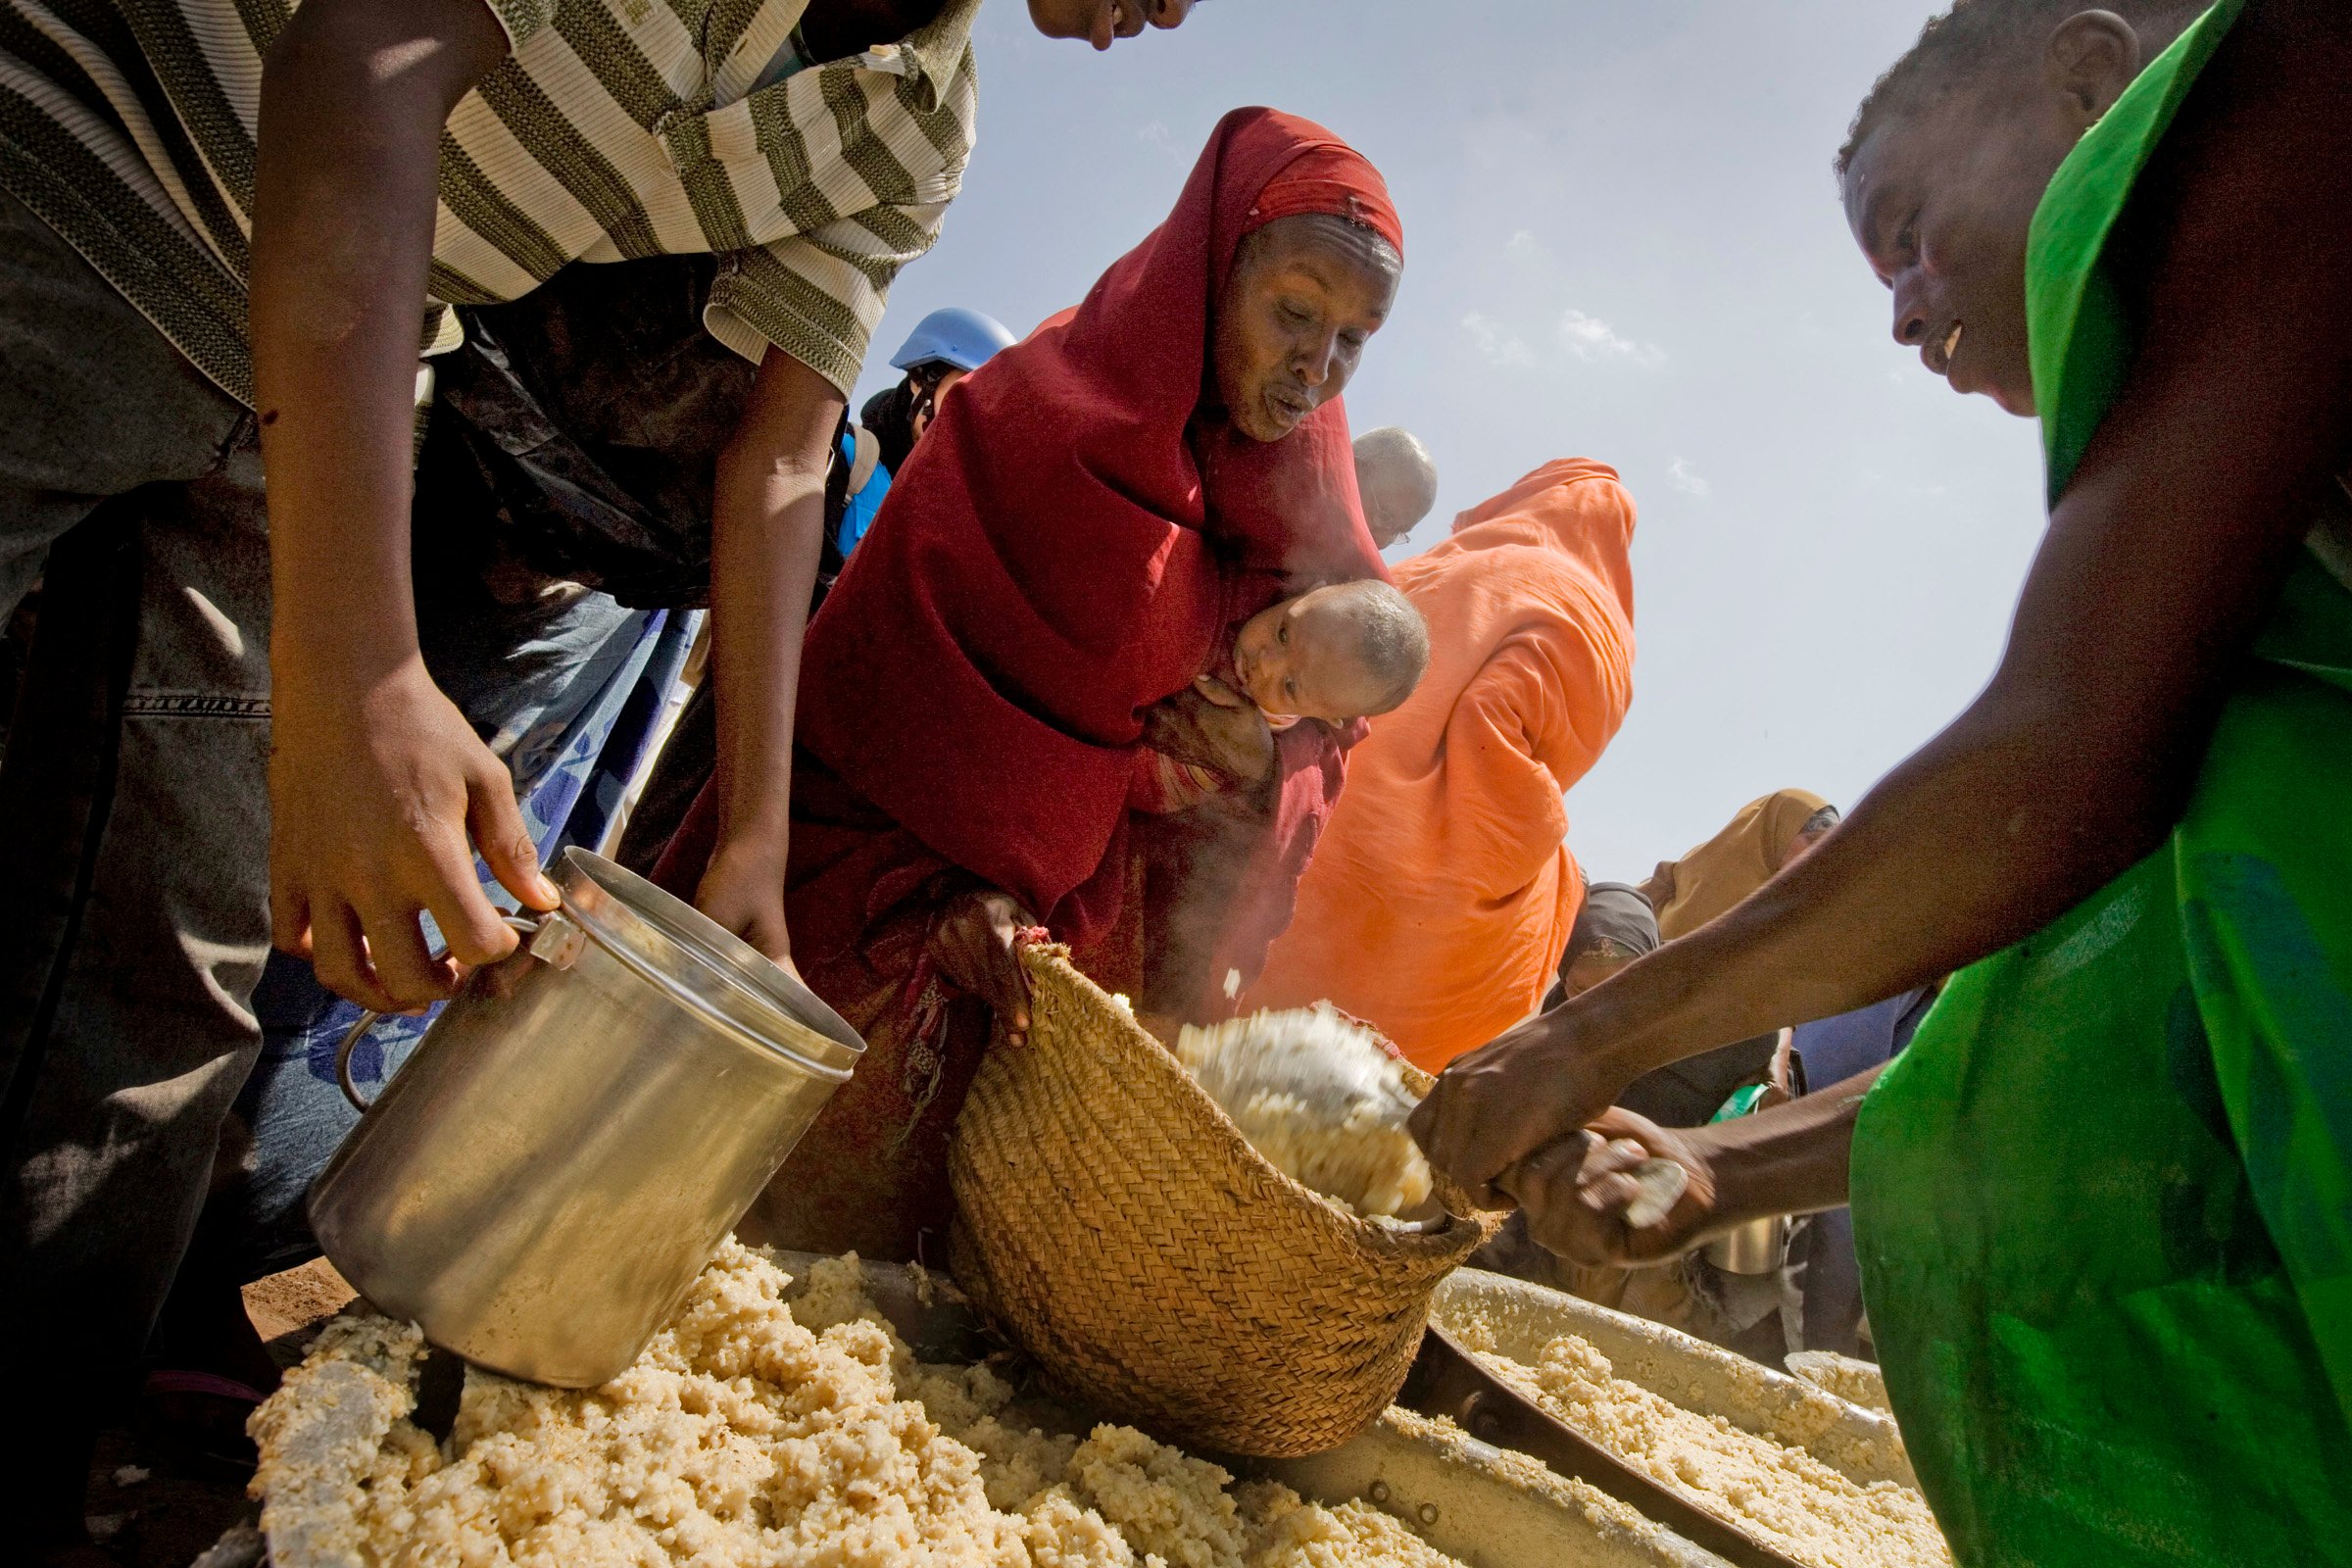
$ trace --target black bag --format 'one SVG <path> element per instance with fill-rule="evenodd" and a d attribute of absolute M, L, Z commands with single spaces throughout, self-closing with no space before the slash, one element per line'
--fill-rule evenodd
<path fill-rule="evenodd" d="M 437 387 L 418 468 L 416 517 L 419 532 L 478 541 L 486 528 L 531 571 L 596 586 L 631 608 L 691 607 L 708 603 L 715 464 L 747 407 L 756 368 L 710 336 L 702 319 L 718 263 L 706 254 L 601 264 L 573 263 L 519 301 L 465 310 L 465 346 L 434 361 Z M 847 466 L 839 460 L 839 429 L 826 485 L 825 560 L 820 566 L 818 598 L 841 567 L 833 541 L 847 499 Z"/>

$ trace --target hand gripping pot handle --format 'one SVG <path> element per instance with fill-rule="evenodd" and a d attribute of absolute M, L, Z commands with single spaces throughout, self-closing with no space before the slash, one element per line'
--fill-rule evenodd
<path fill-rule="evenodd" d="M 661 889 L 575 846 L 554 873 L 563 907 L 529 924 L 526 948 L 470 974 L 312 1184 L 307 1210 L 322 1251 L 384 1316 L 417 1322 L 430 1342 L 487 1370 L 566 1388 L 596 1387 L 632 1363 L 859 1059 L 864 1045 L 845 1019 L 750 945 Z"/>
<path fill-rule="evenodd" d="M 532 918 L 514 914 L 502 915 L 505 924 L 521 934 L 531 955 L 560 968 L 568 968 L 578 956 L 585 939 L 584 934 L 558 911 Z M 336 1051 L 336 1080 L 347 1102 L 364 1114 L 373 1102 L 361 1096 L 351 1070 L 351 1056 L 358 1044 L 385 1014 L 375 1010 L 365 1010 L 343 1037 Z M 431 956 L 436 962 L 447 956 L 446 947 Z"/>

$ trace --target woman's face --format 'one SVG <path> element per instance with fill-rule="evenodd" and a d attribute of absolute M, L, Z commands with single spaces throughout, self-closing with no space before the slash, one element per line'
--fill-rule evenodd
<path fill-rule="evenodd" d="M 1087 38 L 1098 51 L 1109 49 L 1114 39 L 1137 36 L 1147 24 L 1164 29 L 1179 26 L 1189 16 L 1195 0 L 1028 0 L 1034 25 L 1049 38 Z"/>
<path fill-rule="evenodd" d="M 1368 339 L 1386 321 L 1402 269 L 1396 252 L 1373 230 L 1335 217 L 1304 215 L 1278 220 L 1245 238 L 1220 300 L 1212 326 L 1215 392 L 1234 426 L 1252 440 L 1279 440 L 1348 384 Z"/>

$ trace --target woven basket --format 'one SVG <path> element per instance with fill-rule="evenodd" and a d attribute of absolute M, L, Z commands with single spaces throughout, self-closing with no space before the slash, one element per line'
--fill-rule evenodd
<path fill-rule="evenodd" d="M 1337 1446 L 1375 1419 L 1399 1390 L 1422 1337 L 1432 1289 L 1493 1232 L 1493 1220 L 1449 1218 L 1427 1233 L 1401 1232 L 1368 1223 L 1295 1182 L 1261 1157 L 1167 1050 L 1069 963 L 1062 948 L 1028 949 L 1033 1022 L 1025 1046 L 991 1050 L 958 1119 L 949 1166 L 957 1206 L 951 1264 L 963 1289 L 1042 1368 L 1058 1395 L 1184 1445 L 1229 1453 L 1289 1458 Z"/>

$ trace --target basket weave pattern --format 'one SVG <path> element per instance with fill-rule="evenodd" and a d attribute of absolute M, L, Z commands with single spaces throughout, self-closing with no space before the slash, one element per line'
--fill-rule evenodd
<path fill-rule="evenodd" d="M 949 1167 L 957 1206 L 952 1267 L 965 1290 L 1038 1363 L 1060 1395 L 1181 1444 L 1230 1453 L 1279 1457 L 1311 1453 L 1343 1443 L 1379 1415 L 1400 1388 L 1424 1330 L 1431 1291 L 1491 1233 L 1492 1221 L 1452 1218 L 1428 1234 L 1398 1233 L 1363 1221 L 1285 1176 L 1258 1154 L 1174 1057 L 1053 947 L 1028 949 L 1033 1022 L 1024 1047 L 991 1049 L 958 1120 Z"/>

